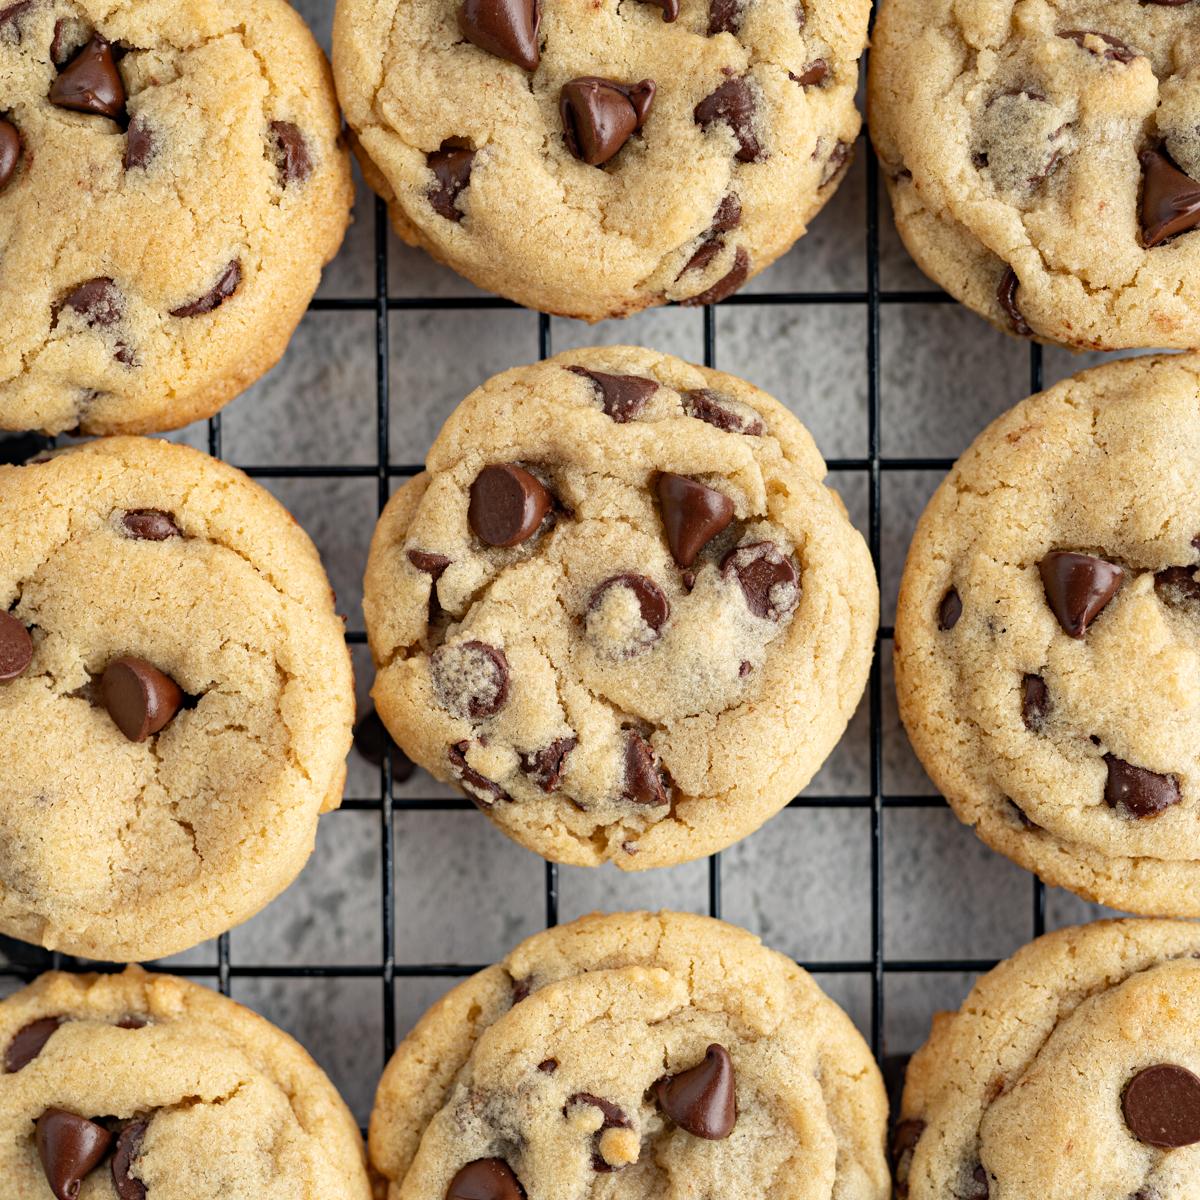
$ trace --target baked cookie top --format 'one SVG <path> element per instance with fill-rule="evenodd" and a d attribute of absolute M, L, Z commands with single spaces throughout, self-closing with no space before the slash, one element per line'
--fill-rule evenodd
<path fill-rule="evenodd" d="M 397 232 L 483 287 L 543 310 L 597 321 L 673 300 L 702 305 L 726 296 L 789 248 L 830 195 L 848 163 L 860 123 L 854 101 L 869 9 L 865 0 L 387 0 L 338 0 L 334 34 L 334 67 L 339 95 L 369 182 L 389 203 Z"/>
<path fill-rule="evenodd" d="M 378 674 L 373 694 L 381 717 L 407 755 L 441 779 L 454 781 L 514 839 L 552 859 L 586 866 L 612 859 L 625 870 L 672 864 L 710 853 L 753 831 L 805 785 L 840 737 L 866 683 L 879 603 L 870 557 L 836 495 L 822 484 L 825 466 L 802 424 L 778 402 L 741 380 L 642 349 L 618 347 L 571 352 L 499 375 L 470 395 L 449 418 L 419 474 L 392 497 L 373 538 L 363 604 Z"/>
<path fill-rule="evenodd" d="M 48 974 L 0 1004 L 0 1035 L 4 1073 L 0 1075 L 0 1172 L 10 1196 L 69 1200 L 281 1200 L 371 1200 L 362 1144 L 352 1117 L 327 1077 L 296 1042 L 259 1016 L 212 991 L 180 979 L 131 968 L 119 976 Z"/>
<path fill-rule="evenodd" d="M 282 0 L 18 0 L 0 0 L 0 404 L 0 428 L 101 433 L 162 431 L 211 414 L 277 361 L 346 228 L 352 194 L 347 153 L 339 141 L 339 117 L 327 64 L 301 18 Z"/>
<path fill-rule="evenodd" d="M 895 659 L 901 716 L 924 766 L 956 811 L 985 841 L 1048 881 L 1130 912 L 1200 915 L 1200 738 L 1200 357 L 1180 356 L 1125 360 L 1085 372 L 1023 402 L 984 431 L 943 482 L 920 521 L 906 564 L 897 613 Z"/>
<path fill-rule="evenodd" d="M 109 960 L 147 959 L 183 950 L 251 916 L 294 879 L 312 849 L 318 813 L 340 803 L 354 704 L 349 655 L 316 550 L 287 512 L 265 491 L 237 471 L 186 447 L 142 439 L 118 438 L 85 445 L 24 467 L 0 467 L 0 728 L 0 931 L 52 948 Z"/>
<path fill-rule="evenodd" d="M 1200 348 L 1200 6 L 1178 0 L 1001 0 L 995 3 L 954 3 L 950 0 L 886 0 L 875 29 L 870 70 L 871 130 L 888 182 L 898 227 L 913 257 L 935 281 L 1004 330 L 1078 348 Z"/>
<path fill-rule="evenodd" d="M 910 1062 L 894 1144 L 898 1200 L 942 1200 L 950 1196 L 974 1200 L 1074 1200 L 1079 1196 L 1159 1200 L 1184 1200 L 1194 1194 L 1200 1164 L 1200 1059 L 1194 1034 L 1200 1010 L 1200 927 L 1180 921 L 1126 920 L 1066 929 L 1039 939 L 979 980 L 958 1014 L 937 1014 L 929 1041 Z"/>
<path fill-rule="evenodd" d="M 396 1052 L 381 1081 L 370 1126 L 371 1163 L 389 1181 L 388 1200 L 548 1200 L 554 1197 L 638 1199 L 691 1195 L 804 1196 L 819 1200 L 885 1200 L 891 1187 L 883 1149 L 887 1106 L 881 1077 L 867 1047 L 848 1019 L 803 970 L 741 930 L 708 918 L 665 912 L 594 915 L 529 938 L 503 961 L 460 984 L 430 1010 Z"/>

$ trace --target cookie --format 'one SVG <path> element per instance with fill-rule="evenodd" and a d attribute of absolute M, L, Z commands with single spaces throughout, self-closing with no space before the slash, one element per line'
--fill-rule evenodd
<path fill-rule="evenodd" d="M 1200 6 L 1178 0 L 1030 0 L 961 5 L 948 0 L 885 0 L 875 27 L 870 64 L 871 129 L 901 236 L 914 259 L 935 282 L 1004 331 L 1080 349 L 1200 348 Z"/>
<path fill-rule="evenodd" d="M 1194 1032 L 1200 1009 L 1200 928 L 1182 921 L 1126 920 L 1065 929 L 1035 941 L 979 980 L 958 1014 L 937 1014 L 928 1043 L 911 1059 L 894 1141 L 897 1200 L 986 1200 L 1073 1200 L 1081 1196 L 1144 1200 L 1182 1200 L 1193 1195 L 1200 1166 L 1200 1066 Z"/>
<path fill-rule="evenodd" d="M 353 187 L 328 65 L 301 18 L 282 0 L 164 0 L 118 5 L 92 0 L 0 0 L 0 429 L 133 433 L 175 428 L 212 414 L 277 362 L 317 286 L 321 268 L 337 251 L 347 225 Z"/>
<path fill-rule="evenodd" d="M 164 957 L 216 935 L 254 914 L 293 880 L 312 850 L 318 814 L 340 804 L 354 707 L 349 655 L 317 552 L 291 517 L 268 493 L 234 469 L 185 447 L 135 438 L 113 438 L 67 451 L 24 467 L 0 467 L 0 729 L 0 931 L 52 949 L 114 961 Z"/>
<path fill-rule="evenodd" d="M 1049 882 L 1129 912 L 1200 916 L 1200 840 L 1195 821 L 1200 792 L 1200 356 L 1129 359 L 1083 373 L 1019 404 L 984 431 L 941 484 L 917 527 L 901 585 L 895 632 L 895 666 L 901 715 L 918 756 L 958 816 L 992 846 Z"/>
<path fill-rule="evenodd" d="M 805 786 L 840 737 L 862 694 L 872 657 L 878 599 L 871 559 L 836 495 L 821 483 L 826 469 L 807 431 L 781 404 L 741 380 L 642 349 L 619 347 L 571 352 L 497 376 L 469 396 L 450 417 L 426 459 L 426 470 L 395 492 L 373 536 L 363 603 L 377 676 L 373 693 L 380 716 L 406 755 L 440 779 L 455 783 L 512 838 L 558 862 L 592 866 L 610 859 L 629 871 L 672 864 L 717 851 L 753 831 Z"/>
<path fill-rule="evenodd" d="M 386 1200 L 497 1200 L 616 1197 L 626 1200 L 691 1196 L 760 1197 L 791 1194 L 842 1200 L 886 1200 L 891 1186 L 883 1149 L 887 1109 L 882 1079 L 867 1047 L 848 1019 L 801 968 L 742 930 L 708 918 L 667 912 L 595 915 L 534 935 L 502 961 L 458 985 L 426 1014 L 396 1052 L 379 1085 L 369 1138 L 372 1164 L 389 1183 Z"/>
<path fill-rule="evenodd" d="M 166 975 L 149 975 L 135 967 L 115 976 L 50 973 L 0 1004 L 0 1035 L 4 1073 L 0 1075 L 0 1170 L 8 1196 L 141 1200 L 371 1200 L 361 1138 L 351 1116 L 327 1076 L 294 1040 L 262 1018 L 209 989 Z"/>
<path fill-rule="evenodd" d="M 484 288 L 540 310 L 596 321 L 671 301 L 705 305 L 726 297 L 792 246 L 844 176 L 860 126 L 855 95 L 870 6 L 867 0 L 461 0 L 339 0 L 335 17 L 333 62 L 339 95 L 367 180 L 388 203 L 396 233 Z"/>

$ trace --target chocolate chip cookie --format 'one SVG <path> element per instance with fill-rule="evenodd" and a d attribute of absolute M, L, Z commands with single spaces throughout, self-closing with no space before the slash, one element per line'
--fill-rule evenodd
<path fill-rule="evenodd" d="M 389 1183 L 387 1200 L 549 1200 L 553 1197 L 641 1199 L 691 1196 L 761 1197 L 803 1194 L 817 1200 L 884 1200 L 891 1192 L 883 1146 L 887 1104 L 880 1073 L 857 1030 L 807 973 L 742 930 L 708 918 L 665 912 L 590 916 L 527 939 L 503 961 L 460 984 L 429 1011 L 399 1048 L 380 1084 L 370 1128 L 371 1161 Z"/>
<path fill-rule="evenodd" d="M 0 1004 L 0 1130 L 0 1173 L 8 1197 L 123 1200 L 371 1200 L 362 1144 L 353 1119 L 327 1077 L 297 1043 L 267 1021 L 221 995 L 184 980 L 131 968 L 119 976 L 48 974 Z"/>
<path fill-rule="evenodd" d="M 959 1013 L 936 1015 L 929 1041 L 910 1062 L 894 1146 L 897 1200 L 987 1200 L 1076 1200 L 1079 1196 L 1145 1200 L 1183 1200 L 1194 1195 L 1200 1164 L 1200 1063 L 1194 1033 L 1200 1010 L 1200 928 L 1182 921 L 1126 920 L 1066 929 L 1037 940 L 978 981 Z"/>
<path fill-rule="evenodd" d="M 114 438 L 70 450 L 24 467 L 0 467 L 0 729 L 0 931 L 53 949 L 116 961 L 155 958 L 183 950 L 251 916 L 293 880 L 312 850 L 318 814 L 340 803 L 354 707 L 349 658 L 327 580 L 313 545 L 281 506 L 240 472 L 185 447 L 135 438 Z"/>
<path fill-rule="evenodd" d="M 673 301 L 704 305 L 724 298 L 791 247 L 843 177 L 860 124 L 854 100 L 869 11 L 867 0 L 414 0 L 338 0 L 334 33 L 334 67 L 338 91 L 367 180 L 388 202 L 396 232 L 479 285 L 530 307 L 594 321 Z"/>
<path fill-rule="evenodd" d="M 1078 349 L 1200 348 L 1200 6 L 1181 0 L 1056 0 L 965 5 L 946 0 L 886 0 L 876 24 L 870 66 L 871 131 L 889 187 L 897 225 L 910 253 L 932 279 L 1001 329 Z"/>
<path fill-rule="evenodd" d="M 116 5 L 87 0 L 0 0 L 0 429 L 134 433 L 174 428 L 213 413 L 277 362 L 345 231 L 352 194 L 347 153 L 339 140 L 339 117 L 327 64 L 300 17 L 282 0 L 172 0 Z"/>
<path fill-rule="evenodd" d="M 960 819 L 974 826 L 983 840 L 1049 882 L 1130 912 L 1200 916 L 1200 760 L 1196 732 L 1200 727 L 1200 356 L 1130 359 L 1081 374 L 1017 405 L 983 432 L 939 488 L 918 525 L 901 586 L 896 625 L 895 661 L 900 710 L 914 748 Z"/>
<path fill-rule="evenodd" d="M 842 734 L 867 681 L 877 617 L 877 592 L 870 556 L 835 494 L 822 484 L 826 468 L 807 432 L 781 404 L 741 380 L 645 350 L 618 347 L 572 352 L 497 376 L 469 396 L 450 418 L 427 457 L 426 471 L 396 491 L 374 535 L 366 578 L 365 611 L 377 678 L 373 693 L 380 716 L 405 753 L 440 779 L 454 782 L 510 836 L 549 858 L 581 866 L 611 860 L 628 870 L 679 863 L 718 850 L 758 828 L 806 784 Z"/>

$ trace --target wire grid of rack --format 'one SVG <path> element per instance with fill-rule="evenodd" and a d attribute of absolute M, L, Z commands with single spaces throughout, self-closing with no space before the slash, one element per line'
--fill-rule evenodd
<path fill-rule="evenodd" d="M 315 962 L 272 964 L 233 961 L 229 933 L 218 938 L 216 963 L 169 965 L 172 973 L 214 978 L 222 993 L 229 994 L 232 978 L 375 979 L 380 985 L 384 1060 L 392 1055 L 396 1038 L 396 989 L 401 980 L 464 978 L 487 964 L 459 962 L 397 962 L 396 949 L 397 906 L 395 820 L 398 813 L 471 809 L 468 800 L 393 795 L 392 765 L 386 754 L 379 772 L 377 796 L 347 798 L 342 809 L 378 813 L 381 838 L 379 908 L 381 953 L 378 961 L 345 965 Z M 881 453 L 880 314 L 886 306 L 953 304 L 947 293 L 933 290 L 883 290 L 880 284 L 880 212 L 878 166 L 864 131 L 858 149 L 866 159 L 865 242 L 865 288 L 845 290 L 740 292 L 721 306 L 852 306 L 866 313 L 867 454 L 827 460 L 835 485 L 839 474 L 857 473 L 867 479 L 868 542 L 879 576 L 881 559 L 881 484 L 885 473 L 904 471 L 946 472 L 954 460 L 947 457 L 889 457 Z M 944 807 L 937 795 L 888 794 L 884 786 L 881 652 L 893 633 L 886 624 L 879 631 L 866 701 L 869 719 L 869 787 L 857 794 L 799 796 L 791 801 L 791 808 L 860 810 L 870 815 L 870 948 L 868 957 L 801 962 L 813 974 L 852 975 L 870 980 L 869 1041 L 878 1060 L 884 1061 L 885 976 L 897 973 L 976 973 L 995 965 L 992 959 L 946 957 L 896 958 L 885 954 L 883 886 L 884 857 L 883 818 L 885 810 Z M 373 313 L 374 319 L 375 385 L 375 464 L 236 465 L 257 479 L 374 479 L 379 511 L 387 503 L 395 478 L 416 475 L 422 464 L 393 464 L 390 452 L 391 423 L 389 317 L 393 312 L 516 309 L 509 301 L 488 295 L 399 297 L 388 294 L 388 217 L 382 201 L 374 200 L 374 295 L 349 298 L 317 297 L 311 311 Z M 0 962 L 0 979 L 26 980 L 45 969 L 92 970 L 98 965 L 3 940 L 11 961 Z M 558 923 L 560 874 L 555 863 L 544 864 L 544 922 L 548 926 Z M 707 909 L 713 917 L 722 917 L 722 855 L 717 853 L 707 863 Z M 694 313 L 702 324 L 704 364 L 716 365 L 718 344 L 716 312 L 707 307 Z M 1046 898 L 1044 885 L 1033 878 L 1029 929 L 1034 937 L 1045 930 Z M 1029 345 L 1029 390 L 1041 390 L 1043 371 L 1041 346 Z M 543 359 L 552 353 L 550 317 L 538 314 L 538 352 Z M 222 457 L 222 421 L 219 414 L 207 423 L 209 453 Z M 366 644 L 363 630 L 348 631 L 351 646 Z"/>

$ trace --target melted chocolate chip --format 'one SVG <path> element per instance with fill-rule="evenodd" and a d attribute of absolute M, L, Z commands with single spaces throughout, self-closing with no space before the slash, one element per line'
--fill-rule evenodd
<path fill-rule="evenodd" d="M 140 1153 L 148 1123 L 144 1121 L 136 1121 L 124 1128 L 118 1137 L 115 1152 L 111 1164 L 111 1173 L 118 1200 L 146 1200 L 147 1192 L 146 1186 L 132 1175 L 133 1166 Z"/>
<path fill-rule="evenodd" d="M 457 223 L 462 221 L 464 214 L 457 204 L 458 197 L 469 187 L 476 151 L 444 142 L 438 150 L 427 154 L 426 161 L 435 178 L 435 184 L 426 193 L 434 210 L 442 217 Z"/>
<path fill-rule="evenodd" d="M 155 139 L 149 126 L 140 118 L 134 118 L 127 129 L 126 146 L 123 158 L 123 166 L 126 171 L 146 168 L 155 153 Z"/>
<path fill-rule="evenodd" d="M 662 10 L 662 18 L 665 23 L 669 23 L 675 21 L 679 15 L 680 7 L 680 0 L 644 0 L 644 2 L 649 3 L 658 7 Z"/>
<path fill-rule="evenodd" d="M 1167 568 L 1155 575 L 1155 589 L 1160 598 L 1169 604 L 1180 605 L 1200 602 L 1200 581 L 1196 580 L 1197 567 L 1176 567 Z"/>
<path fill-rule="evenodd" d="M 592 1162 L 593 1169 L 598 1172 L 607 1173 L 614 1171 L 615 1167 L 604 1159 L 598 1149 L 600 1132 L 613 1128 L 632 1128 L 632 1123 L 620 1107 L 613 1103 L 591 1093 L 581 1092 L 570 1096 L 564 1105 L 563 1112 L 565 1117 L 573 1104 L 585 1104 L 599 1109 L 603 1117 L 600 1129 L 596 1134 L 595 1143 L 597 1148 L 593 1151 Z"/>
<path fill-rule="evenodd" d="M 102 1161 L 112 1141 L 112 1134 L 100 1125 L 85 1118 L 58 1108 L 48 1108 L 37 1120 L 35 1130 L 35 1144 L 49 1187 L 57 1200 L 77 1200 L 83 1179 Z"/>
<path fill-rule="evenodd" d="M 679 303 L 684 306 L 704 306 L 718 303 L 734 293 L 746 280 L 749 274 L 750 262 L 749 255 L 744 247 L 738 246 L 735 252 L 733 265 L 728 273 L 705 291 L 697 295 L 682 299 Z"/>
<path fill-rule="evenodd" d="M 506 1162 L 498 1158 L 485 1158 L 468 1163 L 456 1173 L 447 1190 L 445 1200 L 525 1200 L 526 1194 L 518 1179 Z"/>
<path fill-rule="evenodd" d="M 521 770 L 532 778 L 533 782 L 544 792 L 551 793 L 557 791 L 560 785 L 560 779 L 566 757 L 578 744 L 576 737 L 558 738 L 548 746 L 531 753 L 522 752 L 519 757 Z"/>
<path fill-rule="evenodd" d="M 975 1164 L 972 1170 L 967 1190 L 961 1200 L 988 1200 L 989 1194 L 989 1184 L 987 1172 L 981 1164 Z"/>
<path fill-rule="evenodd" d="M 670 803 L 660 766 L 652 749 L 645 739 L 634 731 L 627 735 L 624 758 L 624 790 L 621 798 L 640 805 L 661 806 Z"/>
<path fill-rule="evenodd" d="M 962 601 L 956 589 L 951 587 L 944 595 L 938 607 L 938 629 L 944 632 L 954 628 L 961 616 L 963 609 Z"/>
<path fill-rule="evenodd" d="M 661 507 L 664 530 L 672 555 L 679 566 L 690 567 L 703 547 L 731 523 L 734 511 L 732 501 L 722 493 L 688 477 L 664 472 L 658 477 L 656 488 Z"/>
<path fill-rule="evenodd" d="M 708 1045 L 703 1062 L 674 1076 L 661 1078 L 652 1089 L 660 1108 L 679 1127 L 696 1136 L 710 1140 L 719 1140 L 728 1137 L 735 1126 L 737 1115 L 735 1073 L 731 1058 L 725 1048 L 716 1043 Z"/>
<path fill-rule="evenodd" d="M 471 486 L 467 521 L 478 538 L 487 545 L 508 548 L 523 543 L 536 533 L 551 507 L 551 495 L 538 479 L 517 464 L 497 464 L 485 467 L 476 477 Z"/>
<path fill-rule="evenodd" d="M 740 162 L 754 162 L 764 156 L 754 128 L 756 103 L 754 94 L 745 78 L 737 77 L 726 80 L 696 106 L 693 113 L 695 122 L 706 130 L 715 123 L 728 124 L 739 146 L 735 156 Z"/>
<path fill-rule="evenodd" d="M 123 83 L 115 62 L 110 43 L 97 33 L 58 75 L 52 84 L 49 93 L 50 102 L 65 109 L 117 119 L 124 115 L 126 95 Z"/>
<path fill-rule="evenodd" d="M 1050 707 L 1049 691 L 1044 679 L 1037 674 L 1025 674 L 1022 683 L 1022 720 L 1028 730 L 1039 733 L 1044 726 Z"/>
<path fill-rule="evenodd" d="M 274 157 L 280 182 L 283 187 L 304 182 L 311 176 L 313 165 L 306 139 L 298 127 L 290 121 L 273 120 L 269 127 Z"/>
<path fill-rule="evenodd" d="M 33 655 L 33 645 L 29 632 L 23 623 L 9 613 L 0 610 L 0 682 L 12 681 L 22 675 L 30 665 Z"/>
<path fill-rule="evenodd" d="M 1161 774 L 1131 764 L 1111 754 L 1105 754 L 1104 759 L 1108 771 L 1104 791 L 1105 802 L 1112 808 L 1119 809 L 1128 815 L 1140 819 L 1154 817 L 1182 800 L 1179 783 L 1175 775 Z"/>
<path fill-rule="evenodd" d="M 242 268 L 239 260 L 232 260 L 223 270 L 210 291 L 193 301 L 171 311 L 170 315 L 179 318 L 192 318 L 208 314 L 218 308 L 237 292 L 242 280 Z"/>
<path fill-rule="evenodd" d="M 538 1071 L 547 1074 L 552 1074 L 557 1070 L 559 1063 L 557 1059 L 553 1058 L 548 1058 L 539 1063 L 537 1067 Z"/>
<path fill-rule="evenodd" d="M 492 716 L 507 704 L 509 689 L 509 668 L 504 651 L 476 640 L 441 645 L 431 656 L 430 667 L 434 690 L 442 707 L 458 718 L 480 719 Z"/>
<path fill-rule="evenodd" d="M 452 560 L 444 555 L 417 549 L 407 550 L 407 557 L 410 562 L 417 570 L 430 575 L 436 583 Z"/>
<path fill-rule="evenodd" d="M 749 406 L 740 406 L 746 411 L 740 411 L 732 406 L 737 403 L 711 389 L 695 389 L 684 392 L 681 397 L 684 410 L 687 415 L 705 422 L 722 430 L 750 436 L 762 436 L 764 429 L 762 421 Z"/>
<path fill-rule="evenodd" d="M 1136 1138 L 1144 1143 L 1163 1149 L 1173 1149 L 1200 1142 L 1200 1078 L 1187 1069 L 1174 1064 L 1155 1064 L 1137 1073 L 1126 1087 L 1122 1099 L 1122 1111 L 1126 1125 Z"/>
<path fill-rule="evenodd" d="M 469 747 L 469 742 L 460 742 L 448 748 L 448 756 L 453 772 L 463 790 L 481 809 L 488 809 L 500 800 L 508 801 L 512 799 L 501 786 L 479 773 L 469 766 L 466 757 Z"/>
<path fill-rule="evenodd" d="M 823 85 L 830 77 L 831 73 L 827 60 L 821 58 L 817 58 L 804 66 L 798 74 L 789 72 L 789 79 L 804 87 Z"/>
<path fill-rule="evenodd" d="M 1019 336 L 1029 337 L 1034 333 L 1021 312 L 1016 299 L 1019 281 L 1015 271 L 1011 266 L 1007 266 L 999 284 L 996 293 L 998 302 L 1009 319 L 1010 327 L 1013 333 Z"/>
<path fill-rule="evenodd" d="M 122 525 L 129 538 L 158 542 L 184 536 L 174 520 L 173 514 L 155 509 L 126 510 L 122 517 Z"/>
<path fill-rule="evenodd" d="M 100 686 L 103 705 L 128 741 L 140 742 L 161 731 L 173 718 L 183 705 L 183 693 L 174 680 L 143 659 L 126 655 L 109 663 L 102 676 Z"/>
<path fill-rule="evenodd" d="M 528 71 L 536 70 L 540 60 L 538 36 L 541 15 L 538 0 L 464 0 L 458 11 L 458 24 L 463 36 L 475 46 L 501 59 L 512 62 Z"/>
<path fill-rule="evenodd" d="M 648 637 L 639 631 L 630 644 L 623 648 L 625 655 L 630 656 L 645 652 L 657 638 L 670 613 L 669 601 L 657 583 L 645 576 L 632 573 L 624 573 L 607 578 L 593 590 L 588 603 L 588 614 L 600 611 L 612 589 L 619 588 L 627 590 L 637 602 L 641 619 L 649 633 Z"/>
<path fill-rule="evenodd" d="M 16 126 L 4 118 L 0 118 L 0 189 L 4 188 L 10 181 L 15 173 L 21 156 L 22 146 L 21 138 Z"/>
<path fill-rule="evenodd" d="M 364 760 L 376 767 L 382 767 L 385 757 L 391 760 L 392 780 L 394 784 L 406 782 L 413 774 L 415 767 L 413 763 L 392 739 L 376 710 L 372 709 L 355 724 L 353 731 L 353 743 L 356 750 Z"/>
<path fill-rule="evenodd" d="M 1113 36 L 1092 30 L 1063 30 L 1057 36 L 1073 41 L 1082 48 L 1094 54 L 1100 54 L 1105 60 L 1128 64 L 1140 56 L 1126 44 Z M 1092 37 L 1099 39 L 1106 47 L 1104 51 L 1094 51 L 1088 46 L 1086 39 Z"/>
<path fill-rule="evenodd" d="M 70 309 L 81 316 L 90 327 L 109 327 L 117 323 L 124 314 L 124 298 L 111 278 L 101 277 L 79 284 L 63 299 L 61 307 Z"/>
<path fill-rule="evenodd" d="M 790 557 L 783 554 L 775 542 L 759 541 L 738 546 L 727 554 L 721 564 L 721 572 L 724 578 L 735 577 L 739 583 L 748 608 L 755 616 L 779 622 L 794 609 L 799 598 L 798 573 Z"/>
<path fill-rule="evenodd" d="M 64 1022 L 64 1017 L 56 1015 L 36 1020 L 25 1025 L 14 1035 L 5 1052 L 5 1071 L 10 1074 L 17 1073 L 37 1057 L 51 1037 Z"/>
<path fill-rule="evenodd" d="M 722 33 L 738 34 L 744 15 L 746 0 L 710 0 L 707 33 L 709 37 Z"/>
<path fill-rule="evenodd" d="M 1120 566 L 1094 556 L 1070 552 L 1055 551 L 1046 555 L 1038 564 L 1048 603 L 1064 631 L 1073 638 L 1082 638 L 1090 625 L 1109 603 L 1121 585 L 1125 573 Z"/>
<path fill-rule="evenodd" d="M 1200 183 L 1183 173 L 1162 149 L 1145 150 L 1140 156 L 1143 172 L 1141 207 L 1141 221 L 1144 245 L 1148 248 L 1154 247 L 1177 235 L 1200 227 Z"/>
<path fill-rule="evenodd" d="M 646 79 L 632 85 L 592 76 L 574 78 L 563 85 L 560 95 L 560 112 L 567 148 L 574 157 L 589 165 L 600 166 L 612 159 L 634 132 L 642 127 L 650 111 L 656 90 L 654 81 Z"/>
<path fill-rule="evenodd" d="M 21 41 L 21 33 L 19 27 L 20 18 L 32 8 L 33 0 L 17 0 L 17 2 L 8 5 L 0 10 L 0 31 L 11 29 L 15 30 L 17 42 Z"/>
<path fill-rule="evenodd" d="M 853 154 L 853 146 L 851 142 L 837 141 L 830 153 L 819 181 L 819 188 L 825 188 L 835 180 L 849 163 Z"/>
<path fill-rule="evenodd" d="M 659 385 L 654 381 L 640 376 L 611 374 L 592 370 L 579 366 L 570 366 L 568 370 L 592 381 L 601 400 L 604 412 L 617 423 L 624 423 L 636 418 L 659 389 Z"/>

